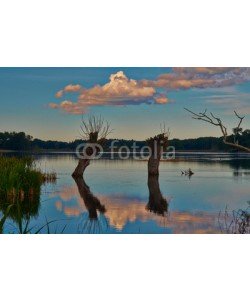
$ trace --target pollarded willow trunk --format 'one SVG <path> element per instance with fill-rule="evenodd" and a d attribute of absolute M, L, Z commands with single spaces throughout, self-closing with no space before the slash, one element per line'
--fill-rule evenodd
<path fill-rule="evenodd" d="M 159 171 L 160 157 L 156 156 L 156 157 L 153 155 L 151 155 L 148 161 L 148 174 L 152 176 L 157 176 L 159 175 Z"/>
<path fill-rule="evenodd" d="M 159 174 L 159 168 L 160 162 L 163 152 L 164 151 L 165 151 L 167 146 L 168 136 L 164 133 L 163 133 L 148 139 L 147 142 L 148 145 L 151 150 L 150 156 L 148 162 L 148 175 L 158 176 Z"/>
<path fill-rule="evenodd" d="M 99 149 L 95 147 L 95 154 L 94 156 L 93 148 L 91 147 L 87 147 L 85 150 L 86 156 L 82 156 L 88 158 L 80 158 L 78 162 L 78 164 L 72 175 L 72 177 L 77 178 L 79 177 L 82 178 L 86 168 L 89 166 L 91 159 L 94 159 L 94 157 L 99 154 Z"/>
<path fill-rule="evenodd" d="M 77 178 L 82 178 L 83 176 L 83 174 L 86 168 L 90 163 L 90 160 L 88 159 L 79 159 L 78 165 L 77 166 L 72 175 L 72 177 Z"/>
<path fill-rule="evenodd" d="M 84 172 L 86 168 L 90 163 L 90 159 L 93 159 L 99 152 L 102 147 L 100 146 L 105 143 L 107 135 L 111 132 L 110 125 L 107 121 L 105 124 L 103 118 L 101 117 L 90 116 L 85 122 L 82 117 L 81 132 L 81 136 L 87 143 L 86 147 L 81 155 L 84 158 L 80 158 L 77 166 L 72 175 L 72 177 L 77 178 L 82 178 Z"/>

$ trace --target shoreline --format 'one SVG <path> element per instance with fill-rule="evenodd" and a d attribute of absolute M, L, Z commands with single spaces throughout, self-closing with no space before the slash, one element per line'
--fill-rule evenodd
<path fill-rule="evenodd" d="M 203 150 L 205 151 L 197 150 L 184 151 L 182 150 L 179 150 L 175 151 L 175 154 L 192 155 L 243 155 L 250 156 L 250 153 L 244 152 L 233 152 L 217 151 Z M 60 155 L 61 154 L 76 154 L 76 152 L 75 151 L 65 150 L 61 151 L 63 150 L 58 151 L 46 149 L 47 150 L 38 150 L 40 151 L 34 150 L 1 150 L 0 148 L 0 154 L 9 153 L 31 154 L 56 154 Z M 122 153 L 120 154 L 125 154 L 128 152 L 126 151 L 120 151 L 122 152 L 115 151 L 111 152 L 109 151 L 105 151 L 101 153 L 103 154 L 107 154 L 109 155 Z M 140 153 L 142 152 L 139 151 L 135 152 L 131 152 L 131 156 L 133 156 L 133 154 L 142 154 Z M 148 154 L 145 151 L 144 155 Z M 162 153 L 165 154 L 169 152 L 167 152 Z"/>

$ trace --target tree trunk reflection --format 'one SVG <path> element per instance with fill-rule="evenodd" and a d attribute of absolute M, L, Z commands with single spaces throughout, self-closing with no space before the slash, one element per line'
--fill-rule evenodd
<path fill-rule="evenodd" d="M 168 203 L 166 199 L 167 198 L 164 198 L 161 192 L 159 184 L 159 176 L 155 175 L 150 175 L 149 174 L 148 179 L 149 199 L 146 209 L 158 215 L 164 216 L 167 214 L 168 210 Z"/>
<path fill-rule="evenodd" d="M 108 222 L 105 216 L 106 209 L 105 207 L 96 196 L 93 195 L 89 187 L 86 183 L 82 177 L 78 177 L 74 179 L 78 188 L 78 191 L 83 201 L 88 212 L 88 216 L 85 214 L 82 215 L 80 222 L 78 226 L 79 233 L 102 233 L 106 231 L 108 227 L 109 227 Z"/>

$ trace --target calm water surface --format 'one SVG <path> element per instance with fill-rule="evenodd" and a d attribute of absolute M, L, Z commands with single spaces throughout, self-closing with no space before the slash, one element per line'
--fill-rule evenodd
<path fill-rule="evenodd" d="M 50 232 L 55 233 L 180 233 L 221 233 L 218 217 L 220 211 L 225 211 L 226 207 L 230 211 L 247 208 L 250 197 L 250 155 L 240 155 L 184 153 L 179 154 L 180 161 L 174 161 L 162 162 L 160 168 L 159 186 L 155 183 L 148 187 L 147 178 L 147 162 L 134 160 L 114 160 L 104 159 L 93 161 L 87 169 L 84 177 L 85 181 L 75 182 L 71 176 L 72 172 L 77 164 L 77 160 L 73 154 L 51 154 L 34 156 L 37 167 L 47 171 L 56 171 L 58 175 L 57 184 L 47 184 L 43 186 L 39 204 L 30 221 L 29 227 L 40 228 L 48 221 L 52 221 L 49 226 Z M 166 199 L 167 207 L 162 208 L 161 204 L 153 203 L 149 196 L 151 189 L 152 197 L 161 192 L 162 197 Z M 5 227 L 5 232 L 18 232 L 17 223 L 9 217 Z M 189 167 L 196 173 L 190 178 L 181 175 L 181 170 L 187 170 Z M 49 229 L 45 226 L 42 232 L 46 233 Z"/>

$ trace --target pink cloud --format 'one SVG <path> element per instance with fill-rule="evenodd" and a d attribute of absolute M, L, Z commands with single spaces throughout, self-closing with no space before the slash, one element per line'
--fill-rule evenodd
<path fill-rule="evenodd" d="M 162 74 L 155 80 L 142 80 L 142 86 L 148 86 L 168 89 L 171 90 L 197 88 L 220 87 L 228 86 L 239 83 L 249 80 L 250 76 L 250 68 L 215 68 L 199 67 L 197 68 L 173 68 L 171 73 Z"/>
<path fill-rule="evenodd" d="M 74 93 L 80 91 L 82 87 L 80 86 L 82 85 L 76 84 L 77 85 L 70 84 L 66 86 L 65 85 L 64 89 L 58 91 L 55 95 L 56 98 L 60 98 L 64 96 L 65 93 Z"/>
<path fill-rule="evenodd" d="M 61 98 L 63 95 L 64 91 L 63 90 L 61 90 L 59 91 L 55 94 L 56 99 L 57 98 Z"/>
<path fill-rule="evenodd" d="M 169 99 L 164 95 L 159 95 L 155 97 L 155 102 L 158 104 L 165 104 L 169 102 Z"/>
<path fill-rule="evenodd" d="M 60 102 L 60 104 L 52 103 L 49 104 L 50 107 L 56 109 L 60 109 L 68 113 L 76 114 L 80 114 L 86 111 L 88 107 L 97 106 L 103 106 L 110 105 L 114 106 L 125 105 L 135 105 L 143 103 L 152 104 L 150 103 L 164 104 L 168 103 L 167 98 L 163 96 L 159 97 L 155 88 L 150 86 L 146 87 L 140 84 L 140 82 L 129 78 L 121 71 L 120 71 L 115 74 L 111 74 L 109 82 L 103 85 L 95 85 L 93 88 L 85 89 L 79 85 L 67 85 L 64 89 L 59 91 L 56 95 L 61 97 L 63 95 L 68 92 L 78 92 L 78 98 L 77 102 L 73 102 L 68 100 Z"/>
<path fill-rule="evenodd" d="M 130 79 L 121 71 L 110 75 L 109 81 L 103 85 L 96 85 L 88 89 L 78 84 L 69 84 L 55 94 L 56 98 L 61 98 L 67 93 L 77 93 L 77 101 L 73 102 L 69 100 L 65 100 L 60 103 L 50 103 L 49 106 L 55 109 L 60 109 L 66 113 L 77 114 L 86 113 L 89 107 L 98 106 L 114 106 L 125 105 L 152 104 L 157 104 L 164 105 L 171 102 L 165 93 L 159 93 L 158 90 L 175 90 L 197 88 L 214 88 L 230 86 L 250 79 L 250 68 L 239 68 L 235 67 L 229 68 L 221 67 L 217 68 L 199 67 L 194 68 L 172 68 L 172 72 L 163 74 L 154 80 L 138 80 Z"/>
<path fill-rule="evenodd" d="M 59 104 L 53 103 L 49 103 L 49 107 L 55 109 L 60 109 L 67 113 L 72 114 L 78 114 L 78 115 L 86 113 L 87 109 L 87 107 L 83 107 L 69 100 L 64 100 Z"/>
<path fill-rule="evenodd" d="M 71 84 L 67 85 L 64 89 L 64 92 L 77 92 L 81 89 L 81 85 L 77 84 L 76 85 Z"/>

